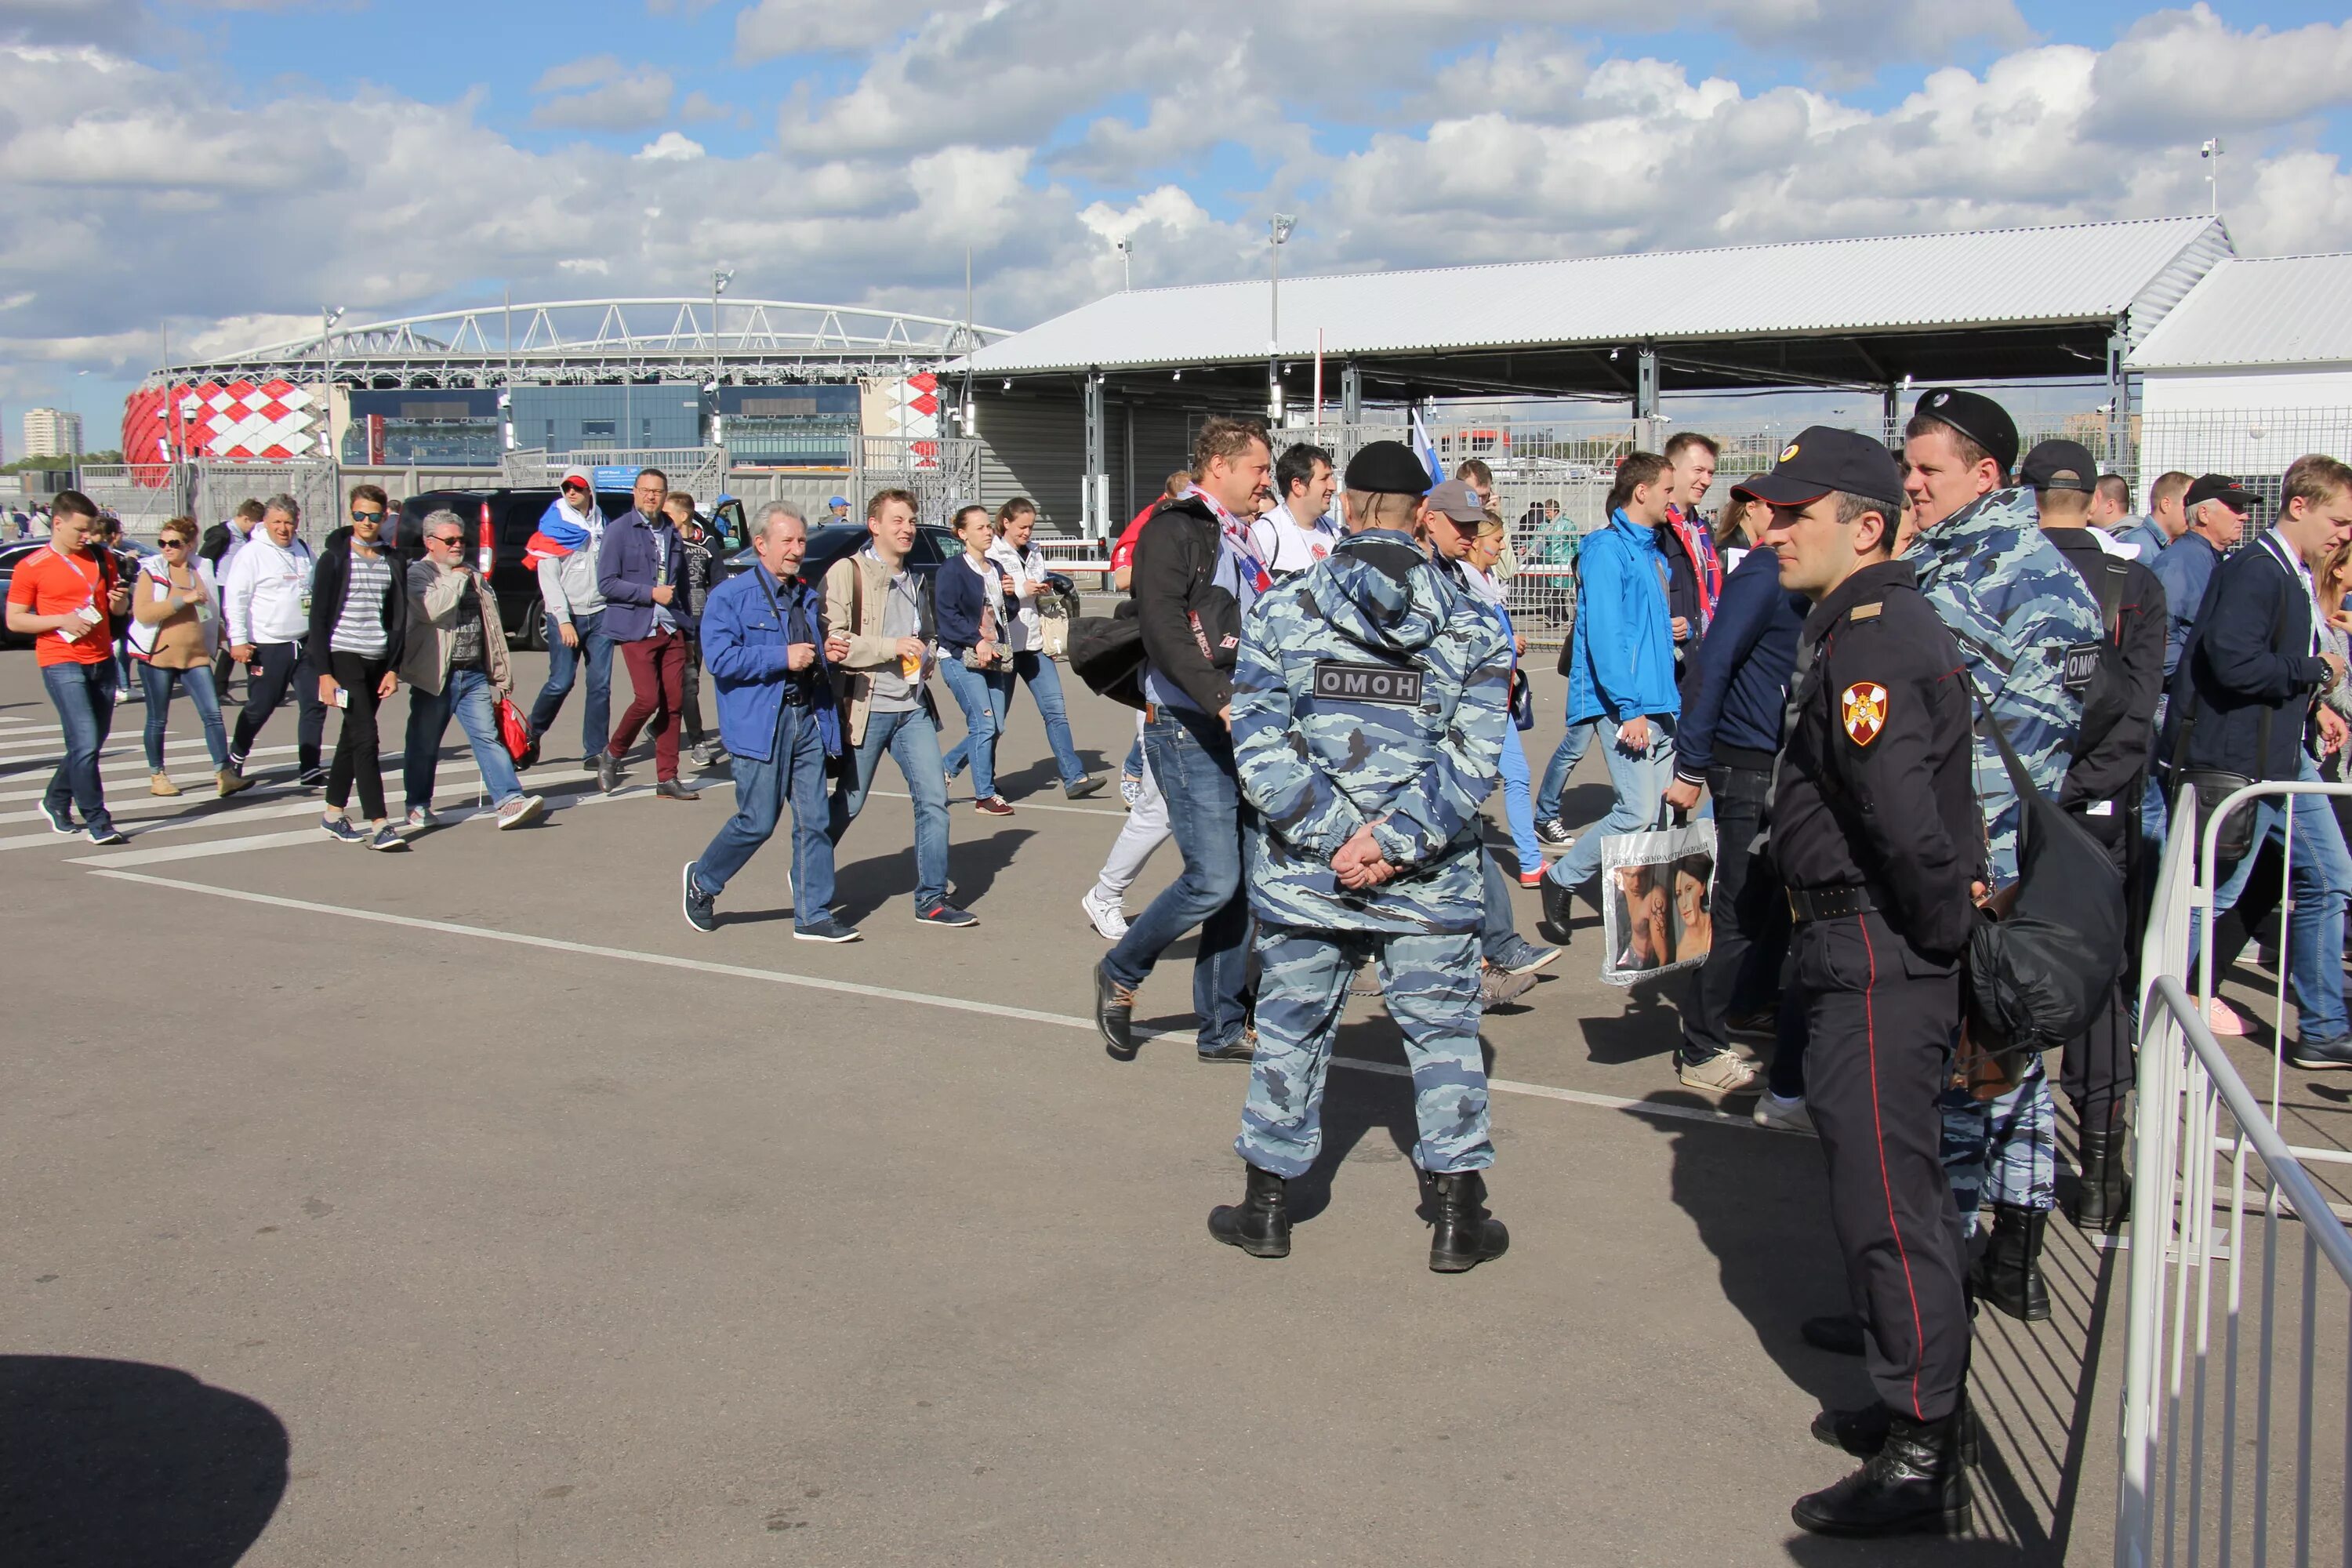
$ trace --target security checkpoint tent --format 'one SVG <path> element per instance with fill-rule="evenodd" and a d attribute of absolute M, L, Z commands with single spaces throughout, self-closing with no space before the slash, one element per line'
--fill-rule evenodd
<path fill-rule="evenodd" d="M 1662 392 L 1866 387 L 1895 405 L 1903 385 L 2105 375 L 2128 408 L 2124 356 L 2231 247 L 2218 218 L 2195 216 L 2028 229 L 1824 241 L 1284 279 L 1278 284 L 1280 376 L 1287 403 L 1307 403 L 1319 335 L 1329 397 L 1349 421 L 1364 402 L 1454 396 L 1622 399 L 1638 418 L 1654 414 Z M 1185 436 L 1204 412 L 1265 409 L 1276 285 L 1259 280 L 1117 293 L 982 348 L 969 358 L 984 466 L 993 478 L 1034 494 L 1061 525 L 1127 515 L 1185 455 Z"/>

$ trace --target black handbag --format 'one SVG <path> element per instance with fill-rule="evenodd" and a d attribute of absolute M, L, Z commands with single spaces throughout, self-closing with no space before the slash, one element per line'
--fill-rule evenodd
<path fill-rule="evenodd" d="M 1146 658 L 1140 628 L 1132 599 L 1120 603 L 1112 617 L 1081 617 L 1071 625 L 1067 655 L 1071 668 L 1091 691 L 1140 710 L 1148 705 L 1141 685 Z"/>
<path fill-rule="evenodd" d="M 2001 727 L 1970 681 L 1971 695 L 1991 731 L 2020 803 L 2018 879 L 1980 913 L 1967 947 L 1964 994 L 1969 1036 L 1981 1051 L 2038 1052 L 2060 1047 L 2081 1035 L 2108 1002 L 2126 960 L 2126 912 L 2122 879 L 2104 847 L 2072 816 L 2035 787 Z"/>

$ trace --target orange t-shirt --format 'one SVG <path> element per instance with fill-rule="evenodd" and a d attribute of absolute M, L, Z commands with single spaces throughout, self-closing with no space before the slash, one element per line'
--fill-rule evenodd
<path fill-rule="evenodd" d="M 100 617 L 68 642 L 56 630 L 42 631 L 36 639 L 37 665 L 43 667 L 64 663 L 96 664 L 110 658 L 112 637 L 107 595 L 109 574 L 105 563 L 85 558 L 66 558 L 52 547 L 33 552 L 16 564 L 6 601 L 40 616 L 63 615 L 89 605 Z"/>

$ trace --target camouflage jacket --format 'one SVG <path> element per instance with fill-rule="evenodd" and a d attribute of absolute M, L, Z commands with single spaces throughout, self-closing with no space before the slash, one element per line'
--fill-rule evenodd
<path fill-rule="evenodd" d="M 1248 832 L 1246 879 L 1253 912 L 1270 924 L 1304 929 L 1400 932 L 1466 931 L 1480 925 L 1483 889 L 1477 810 L 1494 785 L 1507 727 L 1510 646 L 1496 621 L 1432 564 L 1407 534 L 1374 529 L 1343 539 L 1326 560 L 1260 596 L 1246 617 L 1234 679 L 1232 721 L 1240 788 L 1255 811 Z M 1366 824 L 1398 875 L 1379 887 L 1353 892 L 1339 886 L 1330 858 Z"/>
<path fill-rule="evenodd" d="M 2102 636 L 2097 604 L 2081 577 L 2042 534 L 2032 491 L 2011 489 L 1991 493 L 1917 538 L 1909 555 L 1919 589 L 1955 636 L 1966 670 L 2039 789 L 2054 799 L 2068 769 L 2082 708 L 2081 695 L 2066 684 L 2067 648 L 2098 642 Z M 1975 717 L 1975 792 L 1986 826 L 1988 856 L 1996 887 L 2015 879 L 2020 804 L 1980 709 Z"/>

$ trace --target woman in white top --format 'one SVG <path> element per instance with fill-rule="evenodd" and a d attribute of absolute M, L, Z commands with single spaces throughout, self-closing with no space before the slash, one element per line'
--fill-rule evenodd
<path fill-rule="evenodd" d="M 1043 719 L 1066 795 L 1076 800 L 1101 790 L 1103 781 L 1089 774 L 1075 748 L 1055 661 L 1044 654 L 1040 599 L 1053 595 L 1045 557 L 1031 542 L 1036 520 L 1034 505 L 1026 498 L 1014 498 L 1001 506 L 992 522 L 995 542 L 987 555 L 999 573 L 1004 593 L 1016 608 L 1008 634 L 1014 676 L 1027 685 Z M 1001 736 L 1008 716 L 1002 709 L 997 715 Z"/>
<path fill-rule="evenodd" d="M 1506 735 L 1499 768 L 1505 793 L 1506 821 L 1512 838 L 1523 886 L 1536 886 L 1544 868 L 1540 845 L 1536 837 L 1530 795 L 1530 773 L 1515 721 Z M 1518 679 L 1517 659 L 1525 653 L 1525 640 L 1518 637 L 1505 605 L 1504 590 L 1492 574 L 1507 534 L 1502 514 L 1488 507 L 1463 564 L 1465 579 L 1513 641 L 1515 689 Z"/>

